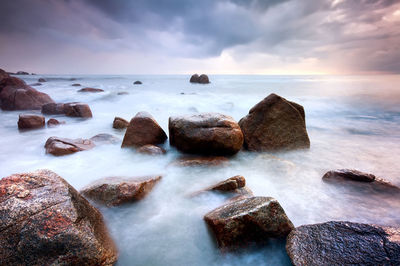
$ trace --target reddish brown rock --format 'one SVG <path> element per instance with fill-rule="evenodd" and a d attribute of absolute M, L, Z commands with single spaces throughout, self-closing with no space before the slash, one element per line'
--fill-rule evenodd
<path fill-rule="evenodd" d="M 118 129 L 124 129 L 128 127 L 129 123 L 128 121 L 120 117 L 115 117 L 113 123 L 113 128 Z"/>
<path fill-rule="evenodd" d="M 54 102 L 47 94 L 40 92 L 33 88 L 29 86 L 22 80 L 13 76 L 8 78 L 3 78 L 0 82 L 0 94 L 1 108 L 4 110 L 32 110 L 41 109 L 42 105 Z"/>
<path fill-rule="evenodd" d="M 41 112 L 44 114 L 49 114 L 53 115 L 60 114 L 64 114 L 64 104 L 62 103 L 47 103 L 49 104 L 44 104 L 41 108 Z"/>
<path fill-rule="evenodd" d="M 77 91 L 80 92 L 94 92 L 92 93 L 100 92 L 104 92 L 104 90 L 102 89 L 95 88 L 85 87 L 87 88 L 83 88 Z"/>
<path fill-rule="evenodd" d="M 50 137 L 46 142 L 45 146 L 46 152 L 47 153 L 57 156 L 61 156 L 74 153 L 76 152 L 88 150 L 94 147 L 94 143 L 90 140 L 84 139 L 72 139 L 64 138 Z"/>
<path fill-rule="evenodd" d="M 169 120 L 169 126 L 170 144 L 179 150 L 184 152 L 191 153 L 211 155 L 232 155 L 238 152 L 241 148 L 243 144 L 243 135 L 239 126 L 232 117 L 216 113 L 202 113 L 202 114 L 186 116 L 170 117 Z"/>
<path fill-rule="evenodd" d="M 10 77 L 8 73 L 2 69 L 0 69 L 0 82 L 3 78 L 7 78 Z"/>
<path fill-rule="evenodd" d="M 0 215 L 1 219 L 0 228 L 0 261 L 2 265 L 112 265 L 117 261 L 118 253 L 105 225 L 101 213 L 94 207 L 63 179 L 53 172 L 45 169 L 31 173 L 15 174 L 0 180 Z"/>
<path fill-rule="evenodd" d="M 164 131 L 150 114 L 146 112 L 140 112 L 133 118 L 132 118 L 127 129 L 122 143 L 122 147 L 127 147 L 131 146 L 136 147 L 140 147 L 147 144 L 151 144 L 155 145 L 164 143 L 167 138 L 167 136 Z"/>
<path fill-rule="evenodd" d="M 154 145 L 148 144 L 149 145 L 145 145 L 137 149 L 137 152 L 144 154 L 151 155 L 162 155 L 166 153 L 166 151 L 162 148 Z"/>
<path fill-rule="evenodd" d="M 210 83 L 209 80 L 208 76 L 204 74 L 201 74 L 199 77 L 198 83 L 202 84 L 206 84 Z"/>
<path fill-rule="evenodd" d="M 304 109 L 301 105 L 291 102 L 275 94 L 271 94 L 251 109 L 248 115 L 240 120 L 239 124 L 243 132 L 244 138 L 244 147 L 253 151 L 271 151 L 310 148 L 310 143 L 306 129 Z"/>
<path fill-rule="evenodd" d="M 375 181 L 375 175 L 366 173 L 351 169 L 339 169 L 337 170 L 329 171 L 322 177 L 325 179 L 342 178 L 351 180 L 355 181 L 366 182 L 371 182 Z"/>
<path fill-rule="evenodd" d="M 229 250 L 244 246 L 250 243 L 259 242 L 264 243 L 270 238 L 286 237 L 294 227 L 277 200 L 270 197 L 251 197 L 244 199 L 231 202 L 216 209 L 206 214 L 204 218 L 207 223 L 215 235 L 219 246 L 224 250 Z"/>
<path fill-rule="evenodd" d="M 215 156 L 211 157 L 183 157 L 179 158 L 174 162 L 171 164 L 175 166 L 190 167 L 195 166 L 193 167 L 200 166 L 226 166 L 229 164 L 229 160 L 225 157 L 221 156 Z"/>
<path fill-rule="evenodd" d="M 45 126 L 45 117 L 40 115 L 30 114 L 21 114 L 20 116 L 19 114 L 18 127 L 20 129 L 34 129 L 41 128 Z"/>
<path fill-rule="evenodd" d="M 72 102 L 74 103 L 68 103 L 64 104 L 64 113 L 66 116 L 75 117 L 90 118 L 92 117 L 92 113 L 90 108 L 87 104 L 76 102 Z"/>
<path fill-rule="evenodd" d="M 144 198 L 153 188 L 157 182 L 161 179 L 161 176 L 150 176 L 146 177 L 134 177 L 130 178 L 122 177 L 109 177 L 98 180 L 93 183 L 89 185 L 81 191 L 81 194 L 90 199 L 102 204 L 109 206 L 116 206 L 137 201 Z"/>
<path fill-rule="evenodd" d="M 243 176 L 237 175 L 238 176 L 234 176 L 226 180 L 220 182 L 210 188 L 209 190 L 228 191 L 233 191 L 240 188 L 244 187 L 246 183 L 245 179 Z"/>
<path fill-rule="evenodd" d="M 191 76 L 190 81 L 192 83 L 198 83 L 199 81 L 199 75 L 197 74 L 195 74 Z"/>
<path fill-rule="evenodd" d="M 53 127 L 61 124 L 65 124 L 64 120 L 63 122 L 62 120 L 61 122 L 56 119 L 52 118 L 48 120 L 47 123 L 48 127 Z"/>
<path fill-rule="evenodd" d="M 121 140 L 116 137 L 110 134 L 105 133 L 101 133 L 96 135 L 89 139 L 93 142 L 97 144 L 114 144 L 119 142 Z"/>

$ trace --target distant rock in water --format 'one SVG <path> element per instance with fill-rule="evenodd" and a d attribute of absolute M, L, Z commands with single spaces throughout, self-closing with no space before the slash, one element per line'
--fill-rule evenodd
<path fill-rule="evenodd" d="M 43 84 L 41 83 L 32 83 L 34 84 L 30 84 L 30 86 L 40 86 Z"/>
<path fill-rule="evenodd" d="M 211 155 L 232 155 L 236 153 L 242 148 L 243 142 L 243 134 L 238 124 L 232 117 L 217 113 L 201 113 L 201 114 L 171 117 L 169 119 L 169 128 L 170 144 L 178 149 L 178 150 L 189 153 Z"/>
<path fill-rule="evenodd" d="M 120 117 L 115 117 L 113 123 L 113 128 L 118 129 L 124 129 L 128 127 L 129 123 L 128 121 Z"/>
<path fill-rule="evenodd" d="M 132 84 L 137 85 L 141 85 L 143 83 L 140 81 L 136 81 Z"/>
<path fill-rule="evenodd" d="M 61 122 L 56 119 L 52 118 L 47 121 L 47 126 L 49 127 L 53 127 L 61 124 L 65 124 L 64 120 L 63 122 L 62 120 Z"/>
<path fill-rule="evenodd" d="M 68 103 L 64 104 L 64 114 L 67 116 L 73 117 L 90 118 L 92 117 L 92 113 L 90 108 L 88 105 L 88 104 L 76 102 L 72 102 L 74 103 Z"/>
<path fill-rule="evenodd" d="M 91 141 L 97 144 L 114 144 L 119 142 L 121 140 L 116 137 L 110 134 L 104 133 L 100 133 L 90 138 Z"/>
<path fill-rule="evenodd" d="M 40 115 L 30 114 L 21 114 L 20 116 L 19 114 L 18 127 L 20 129 L 34 129 L 41 128 L 45 126 L 45 117 Z"/>
<path fill-rule="evenodd" d="M 155 185 L 161 178 L 161 176 L 149 176 L 147 177 L 134 177 L 130 178 L 122 177 L 109 177 L 98 180 L 90 184 L 81 191 L 81 194 L 90 199 L 102 204 L 109 206 L 116 206 L 137 201 L 142 199 L 152 190 Z"/>
<path fill-rule="evenodd" d="M 24 71 L 19 71 L 14 74 L 16 75 L 29 75 L 29 73 Z"/>
<path fill-rule="evenodd" d="M 70 86 L 76 86 L 74 87 L 82 86 L 80 85 L 82 84 L 76 83 L 75 83 Z"/>
<path fill-rule="evenodd" d="M 213 166 L 225 166 L 229 165 L 229 161 L 226 157 L 220 156 L 208 156 L 200 157 L 196 156 L 194 157 L 190 156 L 190 157 L 185 156 L 177 159 L 171 164 L 172 166 L 189 167 L 200 167 L 204 166 L 208 167 Z"/>
<path fill-rule="evenodd" d="M 46 141 L 45 145 L 46 153 L 48 153 L 57 156 L 61 156 L 70 154 L 91 149 L 95 146 L 93 142 L 91 140 L 78 138 L 80 139 L 57 138 L 59 137 L 51 137 Z"/>
<path fill-rule="evenodd" d="M 145 112 L 138 112 L 136 116 L 132 118 L 127 129 L 122 143 L 122 147 L 130 147 L 128 146 L 136 147 L 140 147 L 147 144 L 151 144 L 155 145 L 164 143 L 167 138 L 167 135 L 157 122 L 149 113 Z"/>
<path fill-rule="evenodd" d="M 191 76 L 190 81 L 192 83 L 198 83 L 199 81 L 199 75 L 197 74 L 195 74 Z"/>
<path fill-rule="evenodd" d="M 288 254 L 294 266 L 307 265 L 400 265 L 400 228 L 388 227 L 347 222 L 328 222 L 319 224 L 305 225 L 296 228 L 288 235 L 286 248 Z"/>
<path fill-rule="evenodd" d="M 16 174 L 0 179 L 0 208 L 1 212 L 0 235 L 0 261 L 2 265 L 112 265 L 117 261 L 118 251 L 108 232 L 101 213 L 95 208 L 61 177 L 48 170 L 40 170 L 32 173 Z"/>
<path fill-rule="evenodd" d="M 147 144 L 137 149 L 137 152 L 140 153 L 150 155 L 162 155 L 166 153 L 166 151 L 162 148 L 155 145 Z"/>
<path fill-rule="evenodd" d="M 208 76 L 204 74 L 201 74 L 200 76 L 197 74 L 195 74 L 191 76 L 190 81 L 191 83 L 195 83 L 206 84 L 210 83 L 209 80 Z"/>
<path fill-rule="evenodd" d="M 99 92 L 104 92 L 104 90 L 102 89 L 95 88 L 85 87 L 87 88 L 83 88 L 77 91 L 80 92 L 90 92 L 94 93 Z"/>
<path fill-rule="evenodd" d="M 41 83 L 48 81 L 47 80 L 43 78 L 39 78 L 38 81 L 38 82 L 42 82 Z"/>
<path fill-rule="evenodd" d="M 256 105 L 250 110 L 248 115 L 238 121 L 244 135 L 244 147 L 249 150 L 254 151 L 274 151 L 281 150 L 302 149 L 310 147 L 310 141 L 306 129 L 304 108 L 298 104 L 287 100 L 275 94 L 271 94 Z"/>
<path fill-rule="evenodd" d="M 40 92 L 33 88 L 29 86 L 22 80 L 13 76 L 8 78 L 3 78 L 0 82 L 0 96 L 1 108 L 4 110 L 34 110 L 41 109 L 42 105 L 54 102 L 47 94 Z"/>
<path fill-rule="evenodd" d="M 247 245 L 251 243 L 263 243 L 267 242 L 269 238 L 275 238 L 286 237 L 294 227 L 277 200 L 270 197 L 251 197 L 240 200 L 231 202 L 220 207 L 206 214 L 204 218 L 216 237 L 219 247 L 225 250 L 233 250 Z"/>

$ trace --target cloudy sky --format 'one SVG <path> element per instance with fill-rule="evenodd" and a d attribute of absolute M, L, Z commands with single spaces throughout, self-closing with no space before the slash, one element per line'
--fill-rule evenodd
<path fill-rule="evenodd" d="M 400 0 L 200 0 L 0 0 L 0 67 L 10 71 L 25 70 L 30 72 L 64 74 L 172 74 L 201 72 L 213 74 L 372 74 L 379 73 L 400 74 Z"/>

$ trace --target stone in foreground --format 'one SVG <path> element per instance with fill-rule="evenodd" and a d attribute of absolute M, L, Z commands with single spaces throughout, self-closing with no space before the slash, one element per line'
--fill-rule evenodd
<path fill-rule="evenodd" d="M 118 129 L 124 129 L 128 127 L 129 123 L 128 121 L 120 117 L 115 117 L 113 123 L 113 128 Z"/>
<path fill-rule="evenodd" d="M 241 188 L 245 186 L 246 182 L 245 178 L 243 176 L 237 175 L 238 176 L 234 176 L 226 180 L 220 182 L 210 188 L 210 190 L 227 191 L 233 191 L 237 189 Z"/>
<path fill-rule="evenodd" d="M 166 151 L 162 148 L 154 145 L 148 144 L 149 145 L 145 145 L 137 149 L 137 152 L 140 153 L 150 155 L 161 155 L 166 154 Z"/>
<path fill-rule="evenodd" d="M 227 250 L 235 249 L 239 247 L 245 246 L 251 243 L 261 243 L 265 242 L 270 238 L 286 237 L 294 227 L 292 223 L 286 215 L 283 209 L 277 200 L 271 197 L 251 197 L 240 200 L 231 202 L 208 213 L 203 217 L 215 235 L 220 248 Z"/>
<path fill-rule="evenodd" d="M 57 156 L 61 156 L 70 154 L 91 149 L 95 146 L 93 142 L 91 140 L 78 138 L 80 139 L 57 138 L 59 137 L 51 137 L 46 141 L 45 145 L 46 153 L 51 154 Z"/>
<path fill-rule="evenodd" d="M 310 143 L 306 128 L 304 107 L 296 103 L 288 101 L 282 97 L 275 94 L 271 94 L 256 105 L 250 110 L 248 115 L 241 119 L 239 123 L 244 135 L 244 147 L 251 151 L 274 151 L 281 150 L 304 149 L 310 147 Z"/>
<path fill-rule="evenodd" d="M 122 177 L 109 177 L 98 180 L 93 183 L 89 185 L 81 191 L 82 195 L 99 203 L 109 206 L 116 206 L 137 201 L 144 198 L 153 188 L 157 182 L 161 179 L 161 176 L 149 176 L 147 177 L 134 177 L 130 178 Z"/>
<path fill-rule="evenodd" d="M 40 115 L 30 114 L 21 114 L 20 116 L 19 114 L 18 127 L 20 129 L 34 129 L 41 128 L 45 126 L 45 117 L 44 117 Z"/>
<path fill-rule="evenodd" d="M 169 126 L 170 144 L 179 150 L 184 152 L 197 154 L 216 155 L 232 155 L 238 152 L 242 148 L 243 142 L 243 135 L 239 126 L 232 117 L 217 113 L 202 113 L 202 114 L 172 117 L 169 118 Z"/>
<path fill-rule="evenodd" d="M 138 112 L 136 116 L 132 118 L 127 129 L 122 143 L 122 147 L 129 147 L 131 146 L 136 147 L 140 147 L 144 145 L 149 144 L 155 145 L 164 143 L 167 138 L 167 135 L 157 122 L 149 113 L 145 112 Z"/>
<path fill-rule="evenodd" d="M 101 213 L 94 207 L 63 179 L 53 172 L 46 170 L 40 170 L 32 173 L 16 174 L 0 179 L 0 215 L 1 219 L 0 228 L 0 264 L 5 265 L 112 265 L 117 261 L 118 253 L 104 223 Z"/>
<path fill-rule="evenodd" d="M 400 228 L 384 227 L 373 225 L 345 222 L 328 222 L 326 223 L 301 226 L 295 229 L 288 235 L 286 248 L 288 254 L 294 266 L 301 265 L 400 265 Z"/>

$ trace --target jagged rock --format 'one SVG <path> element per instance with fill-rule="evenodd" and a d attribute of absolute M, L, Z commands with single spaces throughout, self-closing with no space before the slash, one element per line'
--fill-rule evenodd
<path fill-rule="evenodd" d="M 162 155 L 166 153 L 166 151 L 162 148 L 154 145 L 148 144 L 149 145 L 145 145 L 137 149 L 137 152 L 140 153 L 150 155 Z"/>
<path fill-rule="evenodd" d="M 64 113 L 66 116 L 75 117 L 90 118 L 92 117 L 92 113 L 90 108 L 87 104 L 75 102 L 71 103 L 68 103 L 64 104 Z"/>
<path fill-rule="evenodd" d="M 128 121 L 120 117 L 115 117 L 113 123 L 113 128 L 118 129 L 124 129 L 128 127 L 129 123 Z"/>
<path fill-rule="evenodd" d="M 86 139 L 71 139 L 65 138 L 51 137 L 46 141 L 45 145 L 46 153 L 49 153 L 56 156 L 61 156 L 74 153 L 76 152 L 88 150 L 94 147 L 94 143 L 90 140 Z"/>
<path fill-rule="evenodd" d="M 94 92 L 92 93 L 100 92 L 104 92 L 104 90 L 102 89 L 95 88 L 85 87 L 87 88 L 83 88 L 77 91 L 80 92 Z"/>
<path fill-rule="evenodd" d="M 41 128 L 45 126 L 45 117 L 40 115 L 30 114 L 20 114 L 19 117 L 18 124 L 18 128 L 21 129 L 34 129 Z"/>

